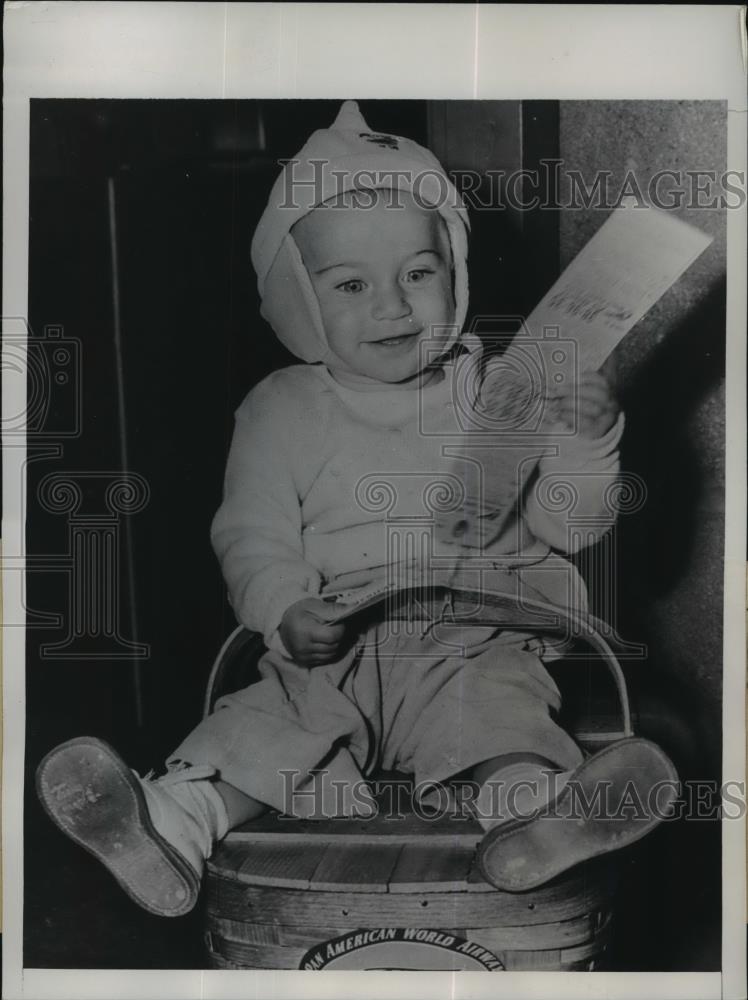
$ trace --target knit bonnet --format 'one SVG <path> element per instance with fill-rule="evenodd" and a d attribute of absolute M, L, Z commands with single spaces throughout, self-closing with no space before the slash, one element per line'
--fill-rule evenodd
<path fill-rule="evenodd" d="M 281 341 L 294 355 L 309 363 L 335 361 L 335 356 L 329 347 L 314 289 L 290 230 L 297 221 L 321 203 L 352 189 L 391 189 L 409 190 L 417 201 L 438 210 L 446 226 L 450 242 L 454 275 L 455 310 L 454 328 L 445 346 L 445 350 L 457 340 L 465 319 L 468 298 L 467 253 L 468 217 L 462 199 L 432 152 L 404 137 L 371 132 L 354 101 L 345 101 L 331 127 L 315 131 L 295 157 L 285 163 L 275 183 L 252 240 L 251 259 L 257 274 L 262 313 Z"/>

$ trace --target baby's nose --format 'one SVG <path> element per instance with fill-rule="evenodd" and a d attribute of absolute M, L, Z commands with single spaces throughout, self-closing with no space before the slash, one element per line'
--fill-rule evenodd
<path fill-rule="evenodd" d="M 372 311 L 373 317 L 378 320 L 390 320 L 405 317 L 412 313 L 411 307 L 402 289 L 398 286 L 380 288 L 375 298 Z"/>

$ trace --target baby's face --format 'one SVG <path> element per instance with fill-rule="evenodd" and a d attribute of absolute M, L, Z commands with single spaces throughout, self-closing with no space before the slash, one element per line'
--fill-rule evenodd
<path fill-rule="evenodd" d="M 328 343 L 343 371 L 382 382 L 395 383 L 410 379 L 422 369 L 425 360 L 419 346 L 425 340 L 434 345 L 449 338 L 449 330 L 434 329 L 452 324 L 455 311 L 451 278 L 451 255 L 447 231 L 437 211 L 422 208 L 402 191 L 395 200 L 389 192 L 380 192 L 374 207 L 367 207 L 368 192 L 357 206 L 355 195 L 342 198 L 337 204 L 315 209 L 296 224 L 293 233 L 317 296 Z"/>

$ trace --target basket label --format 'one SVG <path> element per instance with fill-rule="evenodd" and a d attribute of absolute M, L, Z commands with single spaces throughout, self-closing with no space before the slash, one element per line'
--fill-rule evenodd
<path fill-rule="evenodd" d="M 303 957 L 298 968 L 302 970 L 378 970 L 501 971 L 505 968 L 495 955 L 479 944 L 440 930 L 423 928 L 375 928 L 357 930 L 322 942 L 311 949 Z"/>

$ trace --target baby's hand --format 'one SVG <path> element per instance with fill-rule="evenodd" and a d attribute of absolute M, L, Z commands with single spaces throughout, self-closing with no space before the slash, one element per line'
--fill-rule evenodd
<path fill-rule="evenodd" d="M 570 429 L 576 428 L 581 436 L 592 439 L 602 437 L 616 422 L 620 409 L 604 376 L 597 372 L 585 372 L 580 377 L 576 385 L 560 391 L 559 395 L 555 397 L 552 415 Z"/>
<path fill-rule="evenodd" d="M 335 662 L 342 654 L 346 629 L 344 623 L 335 624 L 327 622 L 333 613 L 330 603 L 312 597 L 300 600 L 289 607 L 284 614 L 279 629 L 280 636 L 286 648 L 296 663 L 307 668 Z"/>

